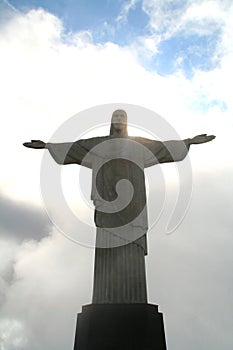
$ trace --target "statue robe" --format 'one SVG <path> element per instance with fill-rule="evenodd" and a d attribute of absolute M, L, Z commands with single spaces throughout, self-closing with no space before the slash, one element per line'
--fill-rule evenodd
<path fill-rule="evenodd" d="M 72 143 L 60 143 L 56 144 L 48 143 L 46 147 L 56 162 L 60 164 L 79 164 L 92 169 L 93 178 L 91 195 L 95 208 L 94 220 L 97 228 L 96 243 L 93 299 L 93 303 L 138 303 L 147 301 L 146 290 L 145 261 L 144 257 L 147 253 L 146 234 L 148 227 L 144 168 L 160 163 L 179 161 L 183 160 L 188 152 L 189 145 L 183 141 L 168 141 L 162 142 L 140 137 L 120 137 L 106 136 L 80 140 Z M 129 181 L 118 196 L 116 188 L 116 184 L 124 178 Z"/>

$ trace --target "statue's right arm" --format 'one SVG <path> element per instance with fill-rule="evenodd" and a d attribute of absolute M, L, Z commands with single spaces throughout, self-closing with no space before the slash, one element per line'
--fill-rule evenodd
<path fill-rule="evenodd" d="M 88 150 L 84 148 L 82 144 L 84 140 L 80 140 L 76 142 L 54 143 L 46 143 L 40 140 L 31 140 L 31 142 L 26 142 L 22 144 L 26 147 L 37 149 L 48 149 L 51 156 L 57 163 L 61 165 L 70 164 L 77 164 L 85 166 L 91 169 L 92 165 L 92 158 L 90 154 L 87 158 Z"/>
<path fill-rule="evenodd" d="M 23 143 L 24 146 L 29 148 L 38 149 L 48 149 L 52 157 L 57 163 L 61 165 L 68 164 L 77 163 L 76 154 L 72 154 L 75 152 L 72 152 L 72 147 L 73 143 L 46 143 L 40 140 L 31 140 L 31 142 L 27 142 Z"/>

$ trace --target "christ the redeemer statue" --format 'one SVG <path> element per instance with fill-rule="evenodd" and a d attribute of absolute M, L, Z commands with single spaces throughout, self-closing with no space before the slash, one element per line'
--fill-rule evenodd
<path fill-rule="evenodd" d="M 23 143 L 26 147 L 38 149 L 48 149 L 51 155 L 58 164 L 76 164 L 83 165 L 92 169 L 93 179 L 91 197 L 95 207 L 95 222 L 97 229 L 95 255 L 93 298 L 93 304 L 114 304 L 147 303 L 145 264 L 145 255 L 147 254 L 146 233 L 148 229 L 144 168 L 161 163 L 182 161 L 187 155 L 190 145 L 204 143 L 213 140 L 216 136 L 203 134 L 180 141 L 168 141 L 162 142 L 141 137 L 128 136 L 127 125 L 127 113 L 122 110 L 115 110 L 112 116 L 110 134 L 107 136 L 84 139 L 71 143 L 45 143 L 39 140 Z M 118 196 L 117 184 L 119 180 L 128 180 Z"/>

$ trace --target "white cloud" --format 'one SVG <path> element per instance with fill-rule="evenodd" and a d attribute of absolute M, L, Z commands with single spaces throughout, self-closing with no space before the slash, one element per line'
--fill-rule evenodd
<path fill-rule="evenodd" d="M 191 21 L 193 20 L 198 22 L 201 21 L 208 19 L 214 21 L 224 20 L 223 18 L 224 12 L 222 8 L 221 10 L 221 3 L 218 1 L 214 1 L 194 2 L 190 2 L 190 6 L 187 9 L 185 13 L 184 17 L 187 21 Z M 208 26 L 208 22 L 206 25 Z"/>
<path fill-rule="evenodd" d="M 17 320 L 13 319 L 6 319 L 0 321 L 0 335 L 1 348 L 2 350 L 13 349 L 24 349 L 27 344 L 27 339 L 24 334 L 25 331 L 23 323 Z"/>
<path fill-rule="evenodd" d="M 142 5 L 143 10 L 149 17 L 149 25 L 151 33 L 146 39 L 150 38 L 154 41 L 156 48 L 153 52 L 156 53 L 158 49 L 158 45 L 164 40 L 174 37 L 179 34 L 187 37 L 194 34 L 200 36 L 211 36 L 218 30 L 225 32 L 226 30 L 226 23 L 229 23 L 229 17 L 232 10 L 232 3 L 228 1 L 210 0 L 211 1 L 199 0 L 178 1 L 168 0 L 162 1 L 143 0 Z"/>
<path fill-rule="evenodd" d="M 14 258 L 13 266 L 14 270 L 14 276 L 7 290 L 4 301 L 1 306 L 1 317 L 0 326 L 3 350 L 12 350 L 16 348 L 29 350 L 41 348 L 48 349 L 56 349 L 59 343 L 59 349 L 64 349 L 65 346 L 72 348 L 76 318 L 76 314 L 81 311 L 81 305 L 87 303 L 91 298 L 92 269 L 91 265 L 93 258 L 93 250 L 81 247 L 72 243 L 62 236 L 54 231 L 50 237 L 44 239 L 39 242 L 26 242 L 20 245 L 18 251 Z"/>

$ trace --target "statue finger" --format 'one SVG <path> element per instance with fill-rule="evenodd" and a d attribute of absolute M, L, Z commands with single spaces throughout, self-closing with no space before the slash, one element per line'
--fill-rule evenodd
<path fill-rule="evenodd" d="M 22 144 L 26 147 L 30 147 L 28 148 L 32 147 L 32 143 L 30 142 L 26 142 Z"/>

